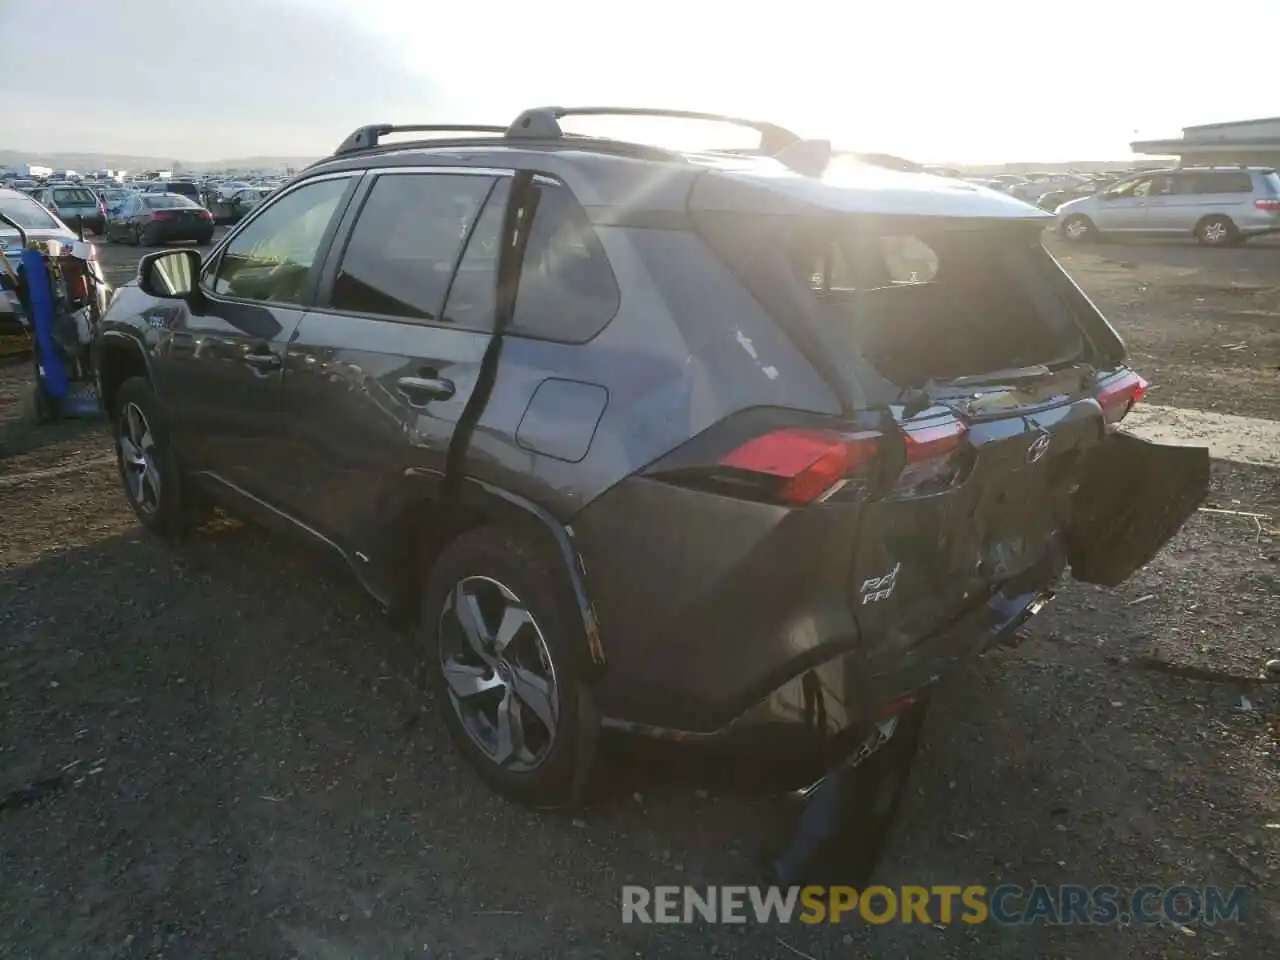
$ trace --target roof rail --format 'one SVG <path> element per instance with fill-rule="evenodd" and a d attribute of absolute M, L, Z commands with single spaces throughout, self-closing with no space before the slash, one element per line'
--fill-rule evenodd
<path fill-rule="evenodd" d="M 399 125 L 384 123 L 363 126 L 352 132 L 338 147 L 334 152 L 335 156 L 379 147 L 381 138 L 393 133 L 421 132 L 440 133 L 444 132 L 457 133 L 479 133 L 503 135 L 508 129 L 502 126 L 461 124 Z"/>
<path fill-rule="evenodd" d="M 567 107 L 549 106 L 529 109 L 522 112 L 506 130 L 507 137 L 521 139 L 556 140 L 566 136 L 558 121 L 567 116 L 611 116 L 660 117 L 718 122 L 755 130 L 761 135 L 760 149 L 766 153 L 773 154 L 801 140 L 794 132 L 775 124 L 707 112 L 652 108 L 590 106 L 586 107 Z"/>

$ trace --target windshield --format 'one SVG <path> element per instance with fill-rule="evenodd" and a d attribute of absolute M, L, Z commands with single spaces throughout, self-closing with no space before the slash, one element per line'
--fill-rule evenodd
<path fill-rule="evenodd" d="M 33 200 L 27 197 L 17 196 L 0 196 L 0 211 L 26 229 L 60 229 L 58 222 Z M 0 223 L 0 230 L 13 230 L 6 224 Z"/>
<path fill-rule="evenodd" d="M 142 197 L 144 206 L 151 209 L 190 208 L 197 206 L 185 197 L 174 195 L 155 195 Z"/>
<path fill-rule="evenodd" d="M 53 190 L 53 203 L 61 205 L 96 205 L 96 198 L 90 190 L 82 188 L 64 188 Z"/>

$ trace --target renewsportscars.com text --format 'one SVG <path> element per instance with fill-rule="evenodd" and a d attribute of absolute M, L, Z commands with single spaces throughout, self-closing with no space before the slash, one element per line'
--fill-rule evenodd
<path fill-rule="evenodd" d="M 897 923 L 1034 924 L 1100 925 L 1241 922 L 1247 894 L 1246 887 L 1141 886 L 1130 891 L 1107 885 L 1090 887 L 1075 885 L 1022 887 L 1008 884 L 993 887 L 949 885 L 856 888 L 846 886 L 789 888 L 748 886 L 692 887 L 670 886 L 623 886 L 621 902 L 623 923 L 835 923 L 858 920 L 873 924 Z"/>

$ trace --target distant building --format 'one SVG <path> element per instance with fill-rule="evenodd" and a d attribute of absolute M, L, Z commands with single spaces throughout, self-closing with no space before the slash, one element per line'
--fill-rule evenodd
<path fill-rule="evenodd" d="M 1180 139 L 1135 141 L 1130 145 L 1134 153 L 1147 155 L 1178 156 L 1182 165 L 1242 165 L 1280 167 L 1280 117 L 1262 119 L 1219 123 L 1185 127 Z"/>

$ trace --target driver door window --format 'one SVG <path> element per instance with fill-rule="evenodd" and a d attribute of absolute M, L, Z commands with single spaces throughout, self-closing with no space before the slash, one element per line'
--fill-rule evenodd
<path fill-rule="evenodd" d="M 351 178 L 320 180 L 287 193 L 267 208 L 232 239 L 204 280 L 214 295 L 286 305 L 302 306 L 323 240 L 351 184 Z"/>

